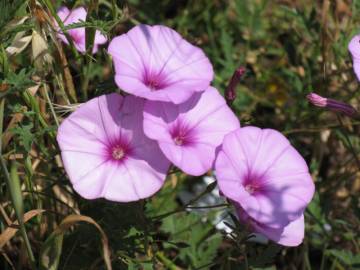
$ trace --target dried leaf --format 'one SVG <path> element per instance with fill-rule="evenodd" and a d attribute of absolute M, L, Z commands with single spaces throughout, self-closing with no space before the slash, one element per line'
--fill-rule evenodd
<path fill-rule="evenodd" d="M 37 84 L 28 88 L 27 89 L 27 90 L 32 96 L 36 96 L 35 95 L 37 92 L 41 84 L 39 83 L 37 83 Z"/>
<path fill-rule="evenodd" d="M 67 192 L 66 193 L 64 189 L 67 187 L 63 188 L 59 185 L 55 185 L 52 189 L 56 197 L 66 205 L 70 208 L 74 210 L 76 214 L 80 214 L 80 210 L 79 210 L 76 202 L 71 194 L 72 193 Z"/>
<path fill-rule="evenodd" d="M 24 50 L 26 49 L 32 39 L 32 36 L 30 35 L 24 36 L 25 32 L 20 32 L 16 34 L 13 41 L 10 46 L 6 48 L 6 51 L 9 57 L 10 56 L 16 55 L 20 53 Z"/>
<path fill-rule="evenodd" d="M 82 215 L 78 215 L 74 214 L 66 217 L 61 223 L 54 231 L 50 237 L 56 238 L 58 235 L 62 235 L 65 231 L 74 225 L 79 222 L 85 222 L 89 223 L 93 225 L 97 228 L 101 235 L 103 247 L 103 255 L 107 270 L 111 270 L 112 269 L 110 257 L 110 251 L 108 243 L 108 239 L 106 235 L 98 223 L 97 223 L 90 217 Z"/>
<path fill-rule="evenodd" d="M 11 139 L 14 135 L 11 131 L 19 122 L 21 122 L 24 116 L 24 114 L 22 113 L 15 113 L 11 119 L 5 131 L 3 132 L 2 141 L 3 148 L 5 148 L 8 144 Z"/>
<path fill-rule="evenodd" d="M 53 59 L 49 52 L 47 43 L 43 36 L 35 30 L 33 30 L 32 37 L 32 55 L 34 62 L 35 66 L 40 70 L 44 70 L 44 66 L 45 66 L 52 63 Z"/>
<path fill-rule="evenodd" d="M 13 238 L 18 230 L 17 226 L 19 225 L 18 222 L 19 221 L 14 221 L 11 226 L 7 227 L 0 235 L 0 249 L 9 241 Z M 32 218 L 46 211 L 42 209 L 33 209 L 35 210 L 31 210 L 24 214 L 24 223 L 25 223 Z"/>

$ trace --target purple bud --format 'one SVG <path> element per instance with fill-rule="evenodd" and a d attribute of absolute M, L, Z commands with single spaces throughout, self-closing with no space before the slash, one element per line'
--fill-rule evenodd
<path fill-rule="evenodd" d="M 311 93 L 307 95 L 307 97 L 308 101 L 315 106 L 320 107 L 326 108 L 332 111 L 339 112 L 353 118 L 357 118 L 359 114 L 358 113 L 356 109 L 349 104 L 345 103 L 346 102 L 339 101 L 332 99 L 323 97 L 314 93 Z"/>
<path fill-rule="evenodd" d="M 246 71 L 245 67 L 241 66 L 240 67 L 236 69 L 225 92 L 225 98 L 228 104 L 232 104 L 232 103 L 236 98 L 236 87 L 242 77 L 245 73 Z"/>

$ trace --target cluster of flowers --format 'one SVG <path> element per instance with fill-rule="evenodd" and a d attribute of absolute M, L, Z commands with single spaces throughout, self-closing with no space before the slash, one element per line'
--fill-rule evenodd
<path fill-rule="evenodd" d="M 119 202 L 128 202 L 150 197 L 163 186 L 171 163 L 189 175 L 199 176 L 214 168 L 220 190 L 236 207 L 239 219 L 247 223 L 256 231 L 283 245 L 293 246 L 301 244 L 304 234 L 304 210 L 314 194 L 314 186 L 305 161 L 282 134 L 274 130 L 254 127 L 240 127 L 239 121 L 217 90 L 210 85 L 213 78 L 212 65 L 202 50 L 183 39 L 176 31 L 164 26 L 137 25 L 125 34 L 112 38 L 107 51 L 114 61 L 116 85 L 130 95 L 123 96 L 115 93 L 94 98 L 83 104 L 64 121 L 59 128 L 57 137 L 65 169 L 75 190 L 86 199 L 104 198 Z M 87 19 L 85 9 L 79 8 L 71 11 L 63 7 L 58 14 L 65 24 Z M 79 51 L 84 52 L 85 31 L 78 28 L 69 33 Z M 106 38 L 97 32 L 95 39 L 95 51 Z M 59 36 L 63 41 L 64 36 L 60 31 Z"/>

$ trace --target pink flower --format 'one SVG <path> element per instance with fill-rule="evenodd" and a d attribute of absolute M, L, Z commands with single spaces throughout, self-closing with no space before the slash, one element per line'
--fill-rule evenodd
<path fill-rule="evenodd" d="M 156 142 L 149 139 L 144 135 L 142 126 L 143 118 L 143 106 L 144 100 L 131 96 L 124 97 L 115 94 L 105 95 L 92 99 L 84 104 L 67 118 L 61 125 L 58 131 L 57 139 L 61 150 L 61 154 L 65 169 L 75 190 L 84 198 L 91 199 L 103 197 L 109 200 L 123 202 L 134 201 L 149 197 L 159 190 L 164 182 L 170 163 L 161 152 Z"/>
<path fill-rule="evenodd" d="M 79 23 L 81 21 L 86 21 L 87 12 L 84 7 L 79 7 L 71 11 L 67 7 L 63 6 L 58 10 L 57 14 L 63 22 L 65 26 L 75 23 Z M 77 28 L 71 29 L 67 31 L 72 39 L 77 50 L 82 53 L 86 52 L 85 28 L 86 27 L 81 27 Z M 107 38 L 103 35 L 96 29 L 94 44 L 93 48 L 92 53 L 97 53 L 99 45 L 103 44 L 107 42 Z M 59 28 L 58 36 L 65 44 L 69 44 L 68 40 Z"/>
<path fill-rule="evenodd" d="M 360 35 L 355 35 L 351 40 L 348 46 L 348 49 L 352 56 L 353 62 L 353 68 L 356 75 L 359 81 L 360 81 Z"/>
<path fill-rule="evenodd" d="M 171 102 L 177 104 L 184 102 L 196 92 L 202 92 L 208 87 L 213 78 L 213 71 L 212 66 L 208 59 L 201 49 L 192 45 L 181 37 L 176 31 L 164 26 L 156 26 L 140 25 L 133 28 L 127 33 L 114 38 L 109 45 L 108 52 L 113 58 L 115 69 L 115 82 L 121 89 L 129 93 L 151 100 Z"/>
<path fill-rule="evenodd" d="M 222 147 L 215 162 L 215 169 L 219 187 L 222 193 L 241 207 L 249 218 L 255 222 L 259 228 L 270 228 L 276 230 L 284 230 L 293 222 L 301 217 L 307 205 L 312 199 L 314 192 L 314 185 L 306 163 L 299 153 L 292 147 L 287 139 L 280 133 L 271 129 L 261 129 L 254 127 L 243 127 L 225 136 Z"/>
<path fill-rule="evenodd" d="M 214 162 L 216 149 L 222 142 L 225 135 L 230 132 L 240 127 L 239 121 L 226 104 L 224 99 L 215 88 L 210 87 L 204 92 L 193 95 L 189 100 L 184 103 L 177 105 L 170 103 L 151 101 L 146 101 L 144 109 L 144 131 L 147 136 L 152 139 L 157 140 L 161 149 L 167 158 L 175 165 L 186 173 L 192 175 L 199 175 L 203 174 L 211 168 Z"/>
<path fill-rule="evenodd" d="M 265 225 L 257 222 L 251 218 L 243 210 L 239 205 L 235 203 L 236 212 L 240 220 L 250 225 L 253 230 L 264 235 L 275 242 L 282 245 L 287 246 L 297 246 L 301 244 L 303 240 L 304 236 L 304 226 L 305 228 L 304 220 L 304 216 L 302 215 L 297 219 L 290 222 L 287 226 L 280 228 L 272 228 Z"/>

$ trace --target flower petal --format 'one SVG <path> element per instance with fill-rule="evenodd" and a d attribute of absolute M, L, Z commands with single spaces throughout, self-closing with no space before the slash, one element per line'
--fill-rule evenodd
<path fill-rule="evenodd" d="M 358 80 L 360 81 L 360 59 L 354 58 L 353 59 L 353 68 L 355 73 Z"/>
<path fill-rule="evenodd" d="M 68 16 L 64 22 L 65 25 L 67 25 L 75 23 L 82 21 L 86 21 L 87 12 L 85 8 L 83 7 L 80 7 L 73 9 Z"/>
<path fill-rule="evenodd" d="M 304 235 L 304 228 L 305 226 L 304 221 L 304 217 L 302 214 L 299 218 L 291 222 L 284 228 L 276 229 L 261 225 L 256 223 L 255 227 L 256 231 L 263 234 L 275 242 L 281 245 L 288 246 L 296 246 L 300 245 L 303 241 Z"/>
<path fill-rule="evenodd" d="M 107 158 L 100 155 L 96 155 L 92 153 L 88 153 L 79 151 L 70 151 L 64 150 L 66 151 L 62 151 L 61 155 L 65 170 L 69 176 L 70 181 L 75 184 L 83 178 L 90 175 L 95 171 L 102 165 L 107 162 Z M 58 143 L 61 144 L 61 142 Z"/>
<path fill-rule="evenodd" d="M 304 226 L 305 228 L 304 219 L 304 215 L 302 215 L 297 219 L 291 222 L 287 225 L 283 227 L 277 228 L 273 228 L 257 222 L 250 218 L 248 214 L 236 203 L 234 203 L 236 210 L 237 215 L 240 220 L 250 225 L 254 231 L 262 234 L 268 238 L 281 245 L 288 246 L 297 246 L 301 244 L 303 240 L 304 236 Z"/>
<path fill-rule="evenodd" d="M 360 35 L 355 35 L 351 40 L 349 43 L 348 48 L 348 49 L 352 56 L 353 62 L 353 68 L 358 80 L 360 81 Z"/>
<path fill-rule="evenodd" d="M 124 165 L 118 168 L 109 181 L 103 195 L 106 199 L 114 201 L 123 202 L 135 201 L 149 197 L 156 193 L 163 185 L 166 177 L 167 168 L 161 172 L 157 171 L 153 167 L 149 165 L 148 161 L 129 158 Z"/>
<path fill-rule="evenodd" d="M 242 157 L 243 154 L 234 132 L 233 132 L 226 136 L 223 145 L 223 149 L 226 148 L 231 147 L 231 152 L 220 150 L 217 156 L 215 163 L 215 173 L 217 180 L 218 185 L 220 190 L 222 194 L 231 200 L 237 202 L 246 212 L 253 213 L 259 213 L 261 209 L 259 203 L 255 198 L 245 191 L 243 179 L 245 179 L 247 175 L 247 166 L 246 162 L 243 162 L 245 157 Z M 235 160 L 232 155 L 236 156 Z"/>
<path fill-rule="evenodd" d="M 204 144 L 199 144 L 188 146 L 178 146 L 172 143 L 163 143 L 159 143 L 160 148 L 165 155 L 173 164 L 179 168 L 184 172 L 190 175 L 199 176 L 203 174 L 211 168 L 213 161 L 215 157 L 215 149 L 213 146 Z"/>
<path fill-rule="evenodd" d="M 72 141 L 77 143 L 81 150 L 82 144 L 84 141 L 89 140 L 93 141 L 96 140 L 101 143 L 106 145 L 108 141 L 108 137 L 107 133 L 104 128 L 101 110 L 100 109 L 99 98 L 95 98 L 80 106 L 71 116 L 64 120 L 59 128 L 58 135 L 58 140 L 61 150 L 68 150 L 68 142 Z M 76 142 L 78 139 L 81 143 Z M 102 96 L 101 98 L 103 99 L 106 97 Z M 106 109 L 106 106 L 103 108 Z"/>
<path fill-rule="evenodd" d="M 94 199 L 102 197 L 107 187 L 109 181 L 113 181 L 112 180 L 118 167 L 112 165 L 111 162 L 104 162 L 98 166 L 94 167 L 91 171 L 84 175 L 75 182 L 73 182 L 73 187 L 76 191 L 78 193 L 83 197 L 87 199 Z M 86 166 L 88 159 L 86 156 L 84 159 L 78 161 L 78 166 Z M 71 170 L 67 169 L 68 173 L 76 170 L 75 167 Z M 69 174 L 70 180 L 72 175 Z"/>
<path fill-rule="evenodd" d="M 257 175 L 261 176 L 266 173 L 266 172 L 287 149 L 291 146 L 289 142 L 282 134 L 275 130 L 267 129 L 262 130 L 258 128 L 254 127 L 246 127 L 237 133 L 238 139 L 242 146 L 244 153 L 248 160 L 248 163 L 251 164 L 252 170 L 256 171 Z"/>
<path fill-rule="evenodd" d="M 65 6 L 60 7 L 57 11 L 57 14 L 61 20 L 62 21 L 64 22 L 69 15 L 70 14 L 70 10 Z"/>

